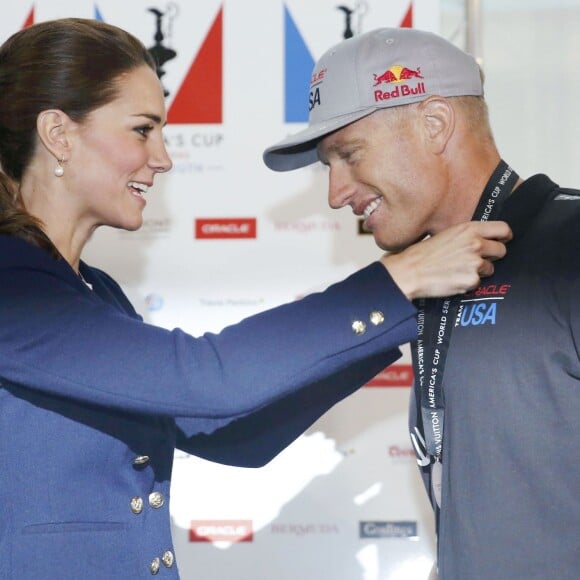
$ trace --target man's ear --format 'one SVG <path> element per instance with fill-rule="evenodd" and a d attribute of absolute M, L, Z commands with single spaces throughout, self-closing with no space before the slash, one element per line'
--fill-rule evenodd
<path fill-rule="evenodd" d="M 40 140 L 48 151 L 58 160 L 67 159 L 70 148 L 68 133 L 74 123 L 67 114 L 60 110 L 56 109 L 41 111 L 37 118 L 37 131 Z"/>
<path fill-rule="evenodd" d="M 441 97 L 433 96 L 420 103 L 419 110 L 425 139 L 427 144 L 432 151 L 437 154 L 443 153 L 455 129 L 455 112 L 448 99 Z"/>

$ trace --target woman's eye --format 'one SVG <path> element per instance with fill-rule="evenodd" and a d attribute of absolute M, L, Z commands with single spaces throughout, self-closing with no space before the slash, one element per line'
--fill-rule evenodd
<path fill-rule="evenodd" d="M 147 136 L 153 129 L 154 128 L 150 125 L 146 125 L 144 126 L 140 126 L 135 128 L 135 129 L 138 133 L 144 137 L 148 137 Z"/>

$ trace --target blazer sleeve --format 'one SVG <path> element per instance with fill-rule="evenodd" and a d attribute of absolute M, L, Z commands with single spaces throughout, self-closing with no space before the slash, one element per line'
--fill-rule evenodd
<path fill-rule="evenodd" d="M 196 338 L 179 329 L 168 330 L 147 324 L 120 311 L 83 288 L 83 292 L 54 272 L 37 268 L 14 267 L 0 271 L 0 379 L 41 391 L 90 403 L 133 412 L 192 419 L 183 433 L 211 432 L 235 419 L 258 411 L 346 369 L 351 365 L 397 347 L 415 336 L 415 308 L 404 298 L 382 265 L 375 263 L 321 292 L 248 318 L 217 333 L 208 333 Z M 375 326 L 368 320 L 372 311 L 382 311 L 385 322 Z M 365 322 L 366 331 L 357 335 L 351 328 L 354 321 Z"/>
<path fill-rule="evenodd" d="M 176 446 L 189 453 L 208 460 L 228 465 L 243 467 L 260 467 L 266 464 L 304 432 L 318 419 L 334 405 L 361 387 L 400 356 L 399 349 L 392 349 L 359 361 L 285 397 L 255 412 L 230 422 L 210 433 L 198 433 L 199 426 L 197 421 L 186 418 L 177 418 L 178 433 Z"/>

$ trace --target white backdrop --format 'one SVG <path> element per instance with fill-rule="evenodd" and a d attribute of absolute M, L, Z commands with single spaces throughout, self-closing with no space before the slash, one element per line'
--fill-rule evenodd
<path fill-rule="evenodd" d="M 198 1 L 40 0 L 16 3 L 4 9 L 0 29 L 1 40 L 27 23 L 63 16 L 96 17 L 129 30 L 150 47 L 155 43 L 156 15 L 149 8 L 159 10 L 161 44 L 177 53 L 163 65 L 169 120 L 165 137 L 175 165 L 172 173 L 162 176 L 148 196 L 144 227 L 134 234 L 113 230 L 98 232 L 83 258 L 113 274 L 148 322 L 170 328 L 178 326 L 194 334 L 217 330 L 259 310 L 294 299 L 337 280 L 380 256 L 370 236 L 358 234 L 358 223 L 350 212 L 330 212 L 326 200 L 326 171 L 319 165 L 283 175 L 268 171 L 260 160 L 264 147 L 303 127 L 306 116 L 307 83 L 312 65 L 325 49 L 341 39 L 347 27 L 347 12 L 334 0 L 208 0 Z M 411 374 L 407 352 L 401 364 L 389 370 L 371 385 L 337 406 L 269 465 L 254 471 L 218 466 L 181 453 L 176 456 L 172 502 L 174 541 L 183 579 L 211 576 L 212 580 L 408 580 L 426 578 L 434 557 L 432 517 L 418 477 L 406 427 Z M 370 0 L 350 3 L 352 30 L 358 33 L 382 25 L 438 29 L 438 0 Z"/>

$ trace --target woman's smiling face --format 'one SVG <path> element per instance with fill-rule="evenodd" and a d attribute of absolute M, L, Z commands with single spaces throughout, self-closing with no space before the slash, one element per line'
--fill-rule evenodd
<path fill-rule="evenodd" d="M 122 75 L 118 80 L 118 94 L 114 100 L 91 112 L 85 120 L 77 125 L 73 134 L 74 142 L 70 157 L 65 164 L 65 174 L 70 190 L 75 192 L 79 204 L 78 211 L 79 218 L 91 221 L 93 226 L 107 225 L 128 230 L 138 229 L 142 224 L 142 211 L 146 204 L 144 196 L 152 185 L 156 174 L 168 171 L 173 166 L 165 147 L 162 130 L 166 120 L 166 113 L 163 92 L 159 79 L 151 68 L 144 65 Z"/>

